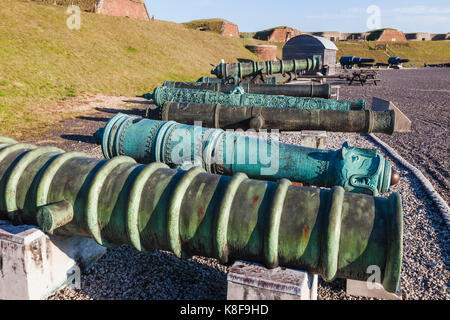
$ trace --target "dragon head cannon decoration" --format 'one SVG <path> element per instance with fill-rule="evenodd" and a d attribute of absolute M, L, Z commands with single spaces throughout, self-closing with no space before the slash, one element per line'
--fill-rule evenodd
<path fill-rule="evenodd" d="M 336 175 L 333 180 L 343 187 L 347 191 L 377 195 L 388 191 L 390 186 L 398 183 L 400 179 L 399 174 L 393 170 L 390 162 L 384 159 L 382 155 L 375 149 L 366 149 L 348 146 L 346 141 L 341 149 L 337 151 L 337 158 L 335 162 L 335 171 Z"/>

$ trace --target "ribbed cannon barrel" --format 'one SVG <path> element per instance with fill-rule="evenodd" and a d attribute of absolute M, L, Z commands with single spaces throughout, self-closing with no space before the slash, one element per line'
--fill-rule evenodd
<path fill-rule="evenodd" d="M 169 122 L 145 119 L 119 114 L 109 120 L 106 126 L 95 133 L 97 143 L 102 144 L 103 155 L 107 158 L 124 155 L 131 157 L 140 163 L 162 162 L 172 167 L 185 168 L 194 165 L 201 165 L 207 172 L 231 175 L 241 171 L 253 178 L 272 180 L 286 178 L 296 182 L 323 187 L 342 186 L 346 191 L 359 192 L 374 195 L 388 191 L 390 185 L 397 182 L 396 173 L 392 171 L 391 163 L 375 150 L 348 147 L 345 143 L 343 148 L 337 151 L 308 148 L 267 140 L 238 135 L 219 129 L 207 129 L 200 127 L 185 125 L 170 121 Z"/>
<path fill-rule="evenodd" d="M 279 95 L 299 97 L 312 97 L 329 99 L 331 96 L 331 87 L 329 84 L 317 85 L 285 85 L 242 83 L 240 85 L 246 93 L 260 94 Z M 230 92 L 237 86 L 232 84 L 212 83 L 190 82 L 181 82 L 165 81 L 163 86 L 173 88 L 179 88 L 203 90 L 211 90 L 223 92 Z"/>
<path fill-rule="evenodd" d="M 298 71 L 318 71 L 322 68 L 321 63 L 321 59 L 318 55 L 313 57 L 305 59 L 295 60 L 266 61 L 262 62 L 255 62 L 255 61 L 239 63 L 224 63 L 220 64 L 213 69 L 210 73 L 221 79 L 235 79 L 236 85 L 241 79 L 258 74 L 270 75 L 275 74 L 294 73 Z"/>
<path fill-rule="evenodd" d="M 4 145 L 0 146 L 0 218 L 39 226 L 46 232 L 61 235 L 91 237 L 104 246 L 130 244 L 142 251 L 160 249 L 174 252 L 177 257 L 196 255 L 217 258 L 224 263 L 239 259 L 263 263 L 268 267 L 284 266 L 306 270 L 319 274 L 328 281 L 337 277 L 367 281 L 371 275 L 368 271 L 369 266 L 379 266 L 382 285 L 389 291 L 394 292 L 399 284 L 402 256 L 402 208 L 400 195 L 394 194 L 387 199 L 349 193 L 338 187 L 328 190 L 294 186 L 287 179 L 276 182 L 252 180 L 240 173 L 232 177 L 207 174 L 199 166 L 187 171 L 169 169 L 165 164 L 138 165 L 129 157 L 117 157 L 111 160 L 98 160 L 77 152 L 66 153 L 54 147 L 37 147 L 25 144 Z"/>
<path fill-rule="evenodd" d="M 3 145 L 5 145 L 17 143 L 18 142 L 10 138 L 6 137 L 0 136 L 0 148 Z"/>
<path fill-rule="evenodd" d="M 391 134 L 398 131 L 403 131 L 396 122 L 396 115 L 394 110 L 375 112 L 367 110 L 358 111 L 314 110 L 269 108 L 265 107 L 231 106 L 216 104 L 200 104 L 167 102 L 160 108 L 152 109 L 148 108 L 146 112 L 146 118 L 165 121 L 174 121 L 185 124 L 194 125 L 194 122 L 201 122 L 201 126 L 208 128 L 235 129 L 253 129 L 257 130 L 264 129 L 277 129 L 281 131 L 291 131 L 314 130 L 337 132 L 380 133 Z"/>
<path fill-rule="evenodd" d="M 293 97 L 289 96 L 246 93 L 242 87 L 238 86 L 229 93 L 206 90 L 202 90 L 177 88 L 164 87 L 157 87 L 152 94 L 145 94 L 141 97 L 148 99 L 153 99 L 156 105 L 161 107 L 166 102 L 194 103 L 207 104 L 219 104 L 241 106 L 261 106 L 277 108 L 313 109 L 336 110 L 360 110 L 365 108 L 365 100 L 358 101 L 330 100 L 318 98 Z"/>

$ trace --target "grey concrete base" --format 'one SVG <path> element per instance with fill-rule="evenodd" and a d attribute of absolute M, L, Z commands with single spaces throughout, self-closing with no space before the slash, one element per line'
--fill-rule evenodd
<path fill-rule="evenodd" d="M 331 99 L 335 100 L 339 100 L 340 94 L 340 86 L 336 85 L 332 85 L 334 86 L 331 86 Z"/>
<path fill-rule="evenodd" d="M 67 238 L 54 237 L 45 234 L 39 228 L 32 226 L 13 226 L 7 221 L 0 220 L 0 300 L 35 300 L 45 298 L 67 284 L 68 280 L 74 278 L 74 272 L 88 268 L 106 252 L 106 248 L 99 246 L 91 239 L 75 237 Z"/>
<path fill-rule="evenodd" d="M 267 269 L 260 265 L 241 261 L 236 261 L 230 270 L 227 277 L 228 284 L 227 295 L 227 300 L 317 300 L 318 276 L 309 274 L 308 272 L 285 268 Z"/>
<path fill-rule="evenodd" d="M 327 135 L 325 131 L 301 131 L 301 145 L 305 147 L 324 149 L 326 148 L 326 141 Z"/>
<path fill-rule="evenodd" d="M 401 288 L 398 289 L 397 293 L 391 293 L 386 291 L 381 284 L 375 283 L 368 283 L 364 281 L 360 281 L 347 279 L 346 288 L 346 293 L 349 295 L 361 297 L 373 298 L 385 300 L 402 300 Z"/>

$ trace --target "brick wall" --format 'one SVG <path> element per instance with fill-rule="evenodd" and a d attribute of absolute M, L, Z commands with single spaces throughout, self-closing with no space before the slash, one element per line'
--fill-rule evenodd
<path fill-rule="evenodd" d="M 298 30 L 289 27 L 287 28 L 280 28 L 274 29 L 270 36 L 269 35 L 268 41 L 281 42 L 286 42 L 292 38 L 301 34 L 302 33 Z"/>
<path fill-rule="evenodd" d="M 427 41 L 431 40 L 431 35 L 428 33 L 407 33 L 409 34 L 405 34 L 406 39 L 410 41 Z"/>
<path fill-rule="evenodd" d="M 406 41 L 406 38 L 403 32 L 398 30 L 384 30 L 378 39 L 378 41 Z"/>
<path fill-rule="evenodd" d="M 99 0 L 96 9 L 96 13 L 114 16 L 126 17 L 143 20 L 149 20 L 149 16 L 147 10 L 144 0 Z"/>
<path fill-rule="evenodd" d="M 263 60 L 266 61 L 272 61 L 277 60 L 277 47 L 272 45 L 247 45 L 246 48 L 259 57 Z"/>
<path fill-rule="evenodd" d="M 366 38 L 369 34 L 366 32 L 364 33 L 342 33 L 342 40 L 365 40 Z"/>
<path fill-rule="evenodd" d="M 239 38 L 239 30 L 237 25 L 230 22 L 224 22 L 220 33 L 223 35 L 231 36 L 232 37 Z"/>
<path fill-rule="evenodd" d="M 343 37 L 341 33 L 340 32 L 332 31 L 324 31 L 322 32 L 316 32 L 312 34 L 315 36 L 317 36 L 325 38 L 331 41 L 336 41 L 343 40 Z"/>

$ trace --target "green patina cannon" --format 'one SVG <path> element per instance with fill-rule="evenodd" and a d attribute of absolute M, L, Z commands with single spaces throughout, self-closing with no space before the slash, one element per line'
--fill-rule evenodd
<path fill-rule="evenodd" d="M 231 85 L 235 82 L 231 83 L 226 81 L 224 81 L 218 78 L 208 77 L 200 77 L 196 82 L 204 83 L 209 84 L 219 84 L 217 83 L 224 84 L 231 84 Z M 267 77 L 263 77 L 265 78 L 258 81 L 253 81 L 250 83 L 269 84 L 273 84 L 273 85 L 277 84 L 281 84 L 277 78 L 276 76 L 271 76 Z M 241 81 L 240 84 L 247 83 L 251 82 L 249 81 Z M 281 80 L 285 79 L 284 78 L 283 76 Z"/>
<path fill-rule="evenodd" d="M 167 102 L 160 108 L 148 108 L 145 116 L 150 119 L 168 121 L 175 121 L 180 123 L 192 125 L 196 122 L 202 126 L 208 128 L 237 129 L 253 129 L 257 130 L 266 129 L 277 129 L 283 131 L 317 130 L 335 132 L 381 133 L 390 134 L 397 132 L 408 132 L 411 128 L 399 120 L 395 110 L 375 112 L 367 110 L 357 111 L 313 110 L 272 108 L 251 106 L 229 106 L 217 104 L 199 104 L 187 103 Z"/>
<path fill-rule="evenodd" d="M 312 58 L 296 60 L 289 60 L 271 61 L 257 62 L 253 61 L 238 63 L 224 63 L 220 64 L 211 70 L 211 74 L 215 75 L 217 78 L 222 79 L 224 83 L 231 83 L 238 84 L 251 78 L 253 82 L 259 77 L 264 79 L 264 76 L 276 74 L 295 73 L 299 71 L 320 71 L 322 67 L 321 62 L 321 58 L 318 56 L 313 56 Z"/>
<path fill-rule="evenodd" d="M 278 95 L 301 97 L 323 98 L 328 99 L 331 97 L 331 87 L 329 84 L 317 85 L 288 85 L 266 84 L 242 83 L 240 85 L 246 93 Z M 232 84 L 212 83 L 190 82 L 181 82 L 165 81 L 163 86 L 173 88 L 179 88 L 203 90 L 211 90 L 223 92 L 230 92 L 237 86 Z"/>
<path fill-rule="evenodd" d="M 153 100 L 157 106 L 161 107 L 166 102 L 194 103 L 207 104 L 217 104 L 241 106 L 262 106 L 276 108 L 313 109 L 336 110 L 358 110 L 365 109 L 365 100 L 358 101 L 330 100 L 318 98 L 292 97 L 293 96 L 273 95 L 246 93 L 242 87 L 238 86 L 229 93 L 206 90 L 202 90 L 177 88 L 164 87 L 157 87 L 152 94 L 144 94 L 142 97 Z"/>
<path fill-rule="evenodd" d="M 286 178 L 296 182 L 323 187 L 341 186 L 347 191 L 358 192 L 377 195 L 388 191 L 390 185 L 398 182 L 398 174 L 392 170 L 390 162 L 385 160 L 376 150 L 347 147 L 346 143 L 342 149 L 335 151 L 309 148 L 280 143 L 279 141 L 253 138 L 224 131 L 220 129 L 208 129 L 180 124 L 172 121 L 167 122 L 145 119 L 119 114 L 109 120 L 106 126 L 95 133 L 97 143 L 101 144 L 104 156 L 109 159 L 118 156 L 129 156 L 141 163 L 162 162 L 172 167 L 185 168 L 195 165 L 202 166 L 207 172 L 230 175 L 242 172 L 253 178 L 271 180 Z"/>
<path fill-rule="evenodd" d="M 344 188 L 336 187 L 330 190 L 294 186 L 286 179 L 276 182 L 252 180 L 242 173 L 229 177 L 205 173 L 199 166 L 186 171 L 169 169 L 165 164 L 140 165 L 128 157 L 117 157 L 111 160 L 98 160 L 78 152 L 65 152 L 55 147 L 37 147 L 26 144 L 13 144 L 0 138 L 0 219 L 9 219 L 17 224 L 38 225 L 46 232 L 58 235 L 91 237 L 104 246 L 130 244 L 142 252 L 157 249 L 171 251 L 178 257 L 197 255 L 218 258 L 223 264 L 239 259 L 264 263 L 269 269 L 279 265 L 318 273 L 328 282 L 336 277 L 370 281 L 369 269 L 378 266 L 382 285 L 390 292 L 395 292 L 399 284 L 402 259 L 402 204 L 399 194 L 392 194 L 388 199 L 344 192 Z"/>

